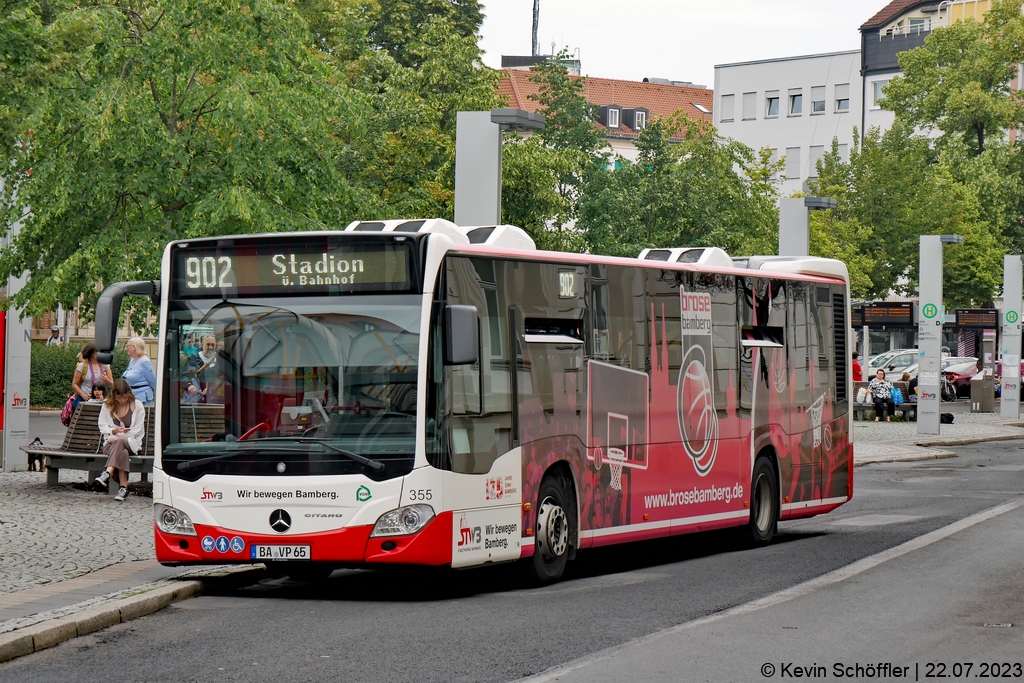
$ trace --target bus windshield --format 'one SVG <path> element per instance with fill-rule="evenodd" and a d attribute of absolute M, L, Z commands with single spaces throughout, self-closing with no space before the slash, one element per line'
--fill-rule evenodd
<path fill-rule="evenodd" d="M 194 480 L 207 473 L 230 474 L 300 475 L 361 473 L 379 480 L 403 475 L 412 469 L 415 441 L 419 332 L 422 296 L 389 294 L 293 298 L 178 301 L 169 306 L 164 398 L 167 403 L 162 468 L 172 476 Z"/>

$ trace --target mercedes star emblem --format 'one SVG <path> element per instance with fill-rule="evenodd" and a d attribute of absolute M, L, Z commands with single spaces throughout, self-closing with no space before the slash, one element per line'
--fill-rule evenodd
<path fill-rule="evenodd" d="M 271 528 L 279 533 L 283 533 L 289 530 L 291 526 L 291 519 L 289 514 L 283 509 L 277 509 L 272 512 L 269 520 Z"/>

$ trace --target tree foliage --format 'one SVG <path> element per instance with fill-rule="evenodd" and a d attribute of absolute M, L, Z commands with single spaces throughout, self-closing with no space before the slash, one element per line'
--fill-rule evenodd
<path fill-rule="evenodd" d="M 944 292 L 948 307 L 980 305 L 992 300 L 1001 283 L 1002 238 L 985 218 L 974 189 L 956 179 L 925 137 L 915 135 L 910 125 L 899 121 L 883 135 L 875 128 L 866 136 L 862 147 L 851 150 L 848 162 L 841 160 L 836 143 L 822 161 L 817 180 L 810 183 L 812 192 L 837 199 L 837 210 L 812 212 L 811 253 L 843 259 L 850 269 L 852 294 L 859 298 L 884 298 L 891 292 L 908 295 L 916 294 L 919 260 L 919 237 L 931 234 L 955 234 L 965 236 L 965 244 L 945 249 Z"/>
<path fill-rule="evenodd" d="M 1010 87 L 1017 74 L 1018 66 L 1024 59 L 1024 23 L 1020 3 L 1013 0 L 995 0 L 982 22 L 971 19 L 954 23 L 931 33 L 920 48 L 900 53 L 898 57 L 903 74 L 893 79 L 886 88 L 882 106 L 895 112 L 901 120 L 919 127 L 934 126 L 946 136 L 960 138 L 975 154 L 983 152 L 989 139 L 1002 136 L 1004 130 L 1024 124 L 1024 100 Z"/>
<path fill-rule="evenodd" d="M 100 5 L 74 0 L 7 0 L 0 22 L 0 153 L 12 160 L 2 210 L 5 230 L 31 208 L 20 234 L 0 256 L 0 276 L 29 271 L 29 283 L 11 302 L 34 315 L 61 306 L 72 309 L 84 292 L 86 314 L 104 282 L 157 277 L 162 247 L 168 240 L 219 234 L 341 228 L 353 219 L 417 215 L 452 216 L 455 111 L 498 106 L 497 73 L 482 66 L 476 36 L 481 16 L 476 0 L 294 0 L 118 0 Z"/>

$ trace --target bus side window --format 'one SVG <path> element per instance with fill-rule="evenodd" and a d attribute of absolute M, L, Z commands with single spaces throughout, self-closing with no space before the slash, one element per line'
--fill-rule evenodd
<path fill-rule="evenodd" d="M 505 261 L 475 258 L 449 257 L 447 274 L 449 302 L 474 305 L 478 310 L 480 325 L 480 360 L 472 365 L 451 367 L 447 369 L 450 391 L 450 441 L 453 471 L 460 473 L 487 473 L 495 459 L 511 449 L 511 392 L 509 353 L 507 338 L 507 279 L 511 270 Z"/>
<path fill-rule="evenodd" d="M 814 333 L 809 330 L 808 317 L 808 288 L 805 282 L 790 282 L 790 307 L 791 335 L 792 341 L 789 346 L 793 375 L 795 379 L 793 406 L 807 408 L 811 402 L 810 372 L 811 354 L 809 336 Z"/>
<path fill-rule="evenodd" d="M 725 417 L 728 406 L 728 396 L 731 386 L 734 393 L 738 386 L 738 349 L 736 276 L 716 274 L 708 277 L 711 281 L 712 317 L 712 341 L 714 361 L 714 387 L 715 407 L 721 417 Z"/>

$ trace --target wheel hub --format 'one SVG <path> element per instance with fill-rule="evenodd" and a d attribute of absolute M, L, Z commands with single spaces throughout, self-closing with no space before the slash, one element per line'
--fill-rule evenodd
<path fill-rule="evenodd" d="M 537 544 L 542 555 L 547 560 L 553 560 L 563 555 L 567 550 L 569 533 L 567 517 L 563 509 L 551 498 L 547 498 L 541 505 L 538 514 Z"/>

